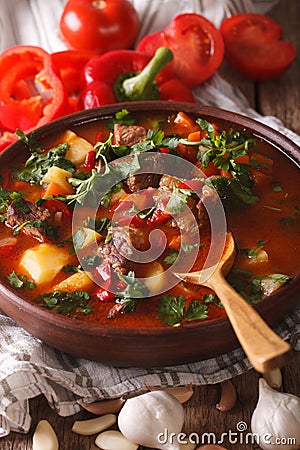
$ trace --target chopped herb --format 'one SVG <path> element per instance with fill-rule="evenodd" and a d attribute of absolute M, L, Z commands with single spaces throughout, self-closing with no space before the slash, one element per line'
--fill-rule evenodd
<path fill-rule="evenodd" d="M 26 227 L 31 227 L 40 229 L 44 231 L 47 236 L 52 238 L 56 240 L 57 239 L 58 239 L 59 228 L 61 227 L 57 226 L 53 226 L 48 223 L 47 220 L 40 220 L 36 221 L 26 221 L 21 224 L 14 227 L 13 228 L 13 234 L 14 236 L 20 233 L 21 230 Z"/>
<path fill-rule="evenodd" d="M 240 163 L 236 161 L 237 157 L 248 155 L 250 148 L 256 145 L 255 139 L 248 139 L 241 133 L 233 130 L 228 133 L 221 131 L 215 130 L 213 125 L 203 119 L 198 119 L 197 122 L 203 130 L 207 131 L 207 137 L 198 142 L 180 141 L 187 145 L 193 145 L 199 149 L 198 154 L 198 158 L 203 168 L 205 168 L 212 162 L 216 167 L 229 173 L 232 178 L 224 177 L 217 177 L 211 181 L 223 201 L 229 205 L 239 206 L 243 203 L 249 205 L 254 204 L 258 201 L 258 197 L 252 190 L 254 184 L 250 175 L 250 165 L 245 163 Z"/>
<path fill-rule="evenodd" d="M 228 278 L 231 284 L 248 302 L 252 304 L 256 304 L 267 296 L 274 292 L 289 281 L 291 278 L 284 274 L 270 274 L 257 276 L 253 276 L 252 272 L 245 271 L 238 269 L 234 269 L 230 274 Z"/>
<path fill-rule="evenodd" d="M 41 153 L 43 150 L 42 146 L 38 143 L 36 141 L 36 136 L 34 131 L 27 135 L 22 131 L 18 129 L 17 128 L 16 133 L 19 138 L 26 146 L 31 153 L 37 152 L 35 153 Z"/>
<path fill-rule="evenodd" d="M 164 261 L 165 264 L 170 265 L 174 264 L 178 257 L 178 251 L 172 251 L 170 254 L 165 257 L 163 261 Z"/>
<path fill-rule="evenodd" d="M 204 303 L 209 304 L 213 304 L 221 308 L 223 308 L 223 305 L 220 300 L 216 294 L 205 294 L 203 297 L 203 299 Z"/>
<path fill-rule="evenodd" d="M 281 208 L 273 207 L 274 206 L 263 205 L 264 208 L 274 211 L 281 212 L 282 210 Z"/>
<path fill-rule="evenodd" d="M 181 242 L 181 248 L 182 248 L 184 252 L 189 253 L 187 252 L 191 252 L 196 249 L 200 247 L 201 244 L 197 243 L 193 244 L 188 244 Z"/>
<path fill-rule="evenodd" d="M 100 256 L 96 255 L 92 256 L 88 255 L 83 258 L 82 259 L 82 263 L 86 270 L 90 269 L 90 270 L 98 266 L 102 262 L 102 258 Z"/>
<path fill-rule="evenodd" d="M 70 314 L 78 312 L 85 314 L 91 313 L 92 309 L 91 305 L 89 304 L 90 296 L 87 291 L 79 291 L 69 292 L 58 290 L 53 292 L 42 294 L 43 306 L 51 310 L 56 313 L 63 314 Z"/>
<path fill-rule="evenodd" d="M 109 164 L 103 154 L 102 157 L 104 165 L 93 170 L 89 177 L 86 179 L 82 180 L 75 177 L 69 178 L 69 182 L 75 187 L 76 193 L 66 197 L 68 203 L 72 204 L 72 203 L 76 202 L 82 205 L 88 204 L 92 207 L 99 206 L 99 203 L 104 201 L 103 198 L 107 199 L 107 203 L 103 206 L 109 205 L 110 197 L 106 196 L 111 193 L 113 189 L 119 189 L 122 187 L 120 181 L 137 171 L 140 167 L 138 155 L 133 155 L 133 157 L 125 161 L 120 162 L 118 165 Z"/>
<path fill-rule="evenodd" d="M 82 270 L 82 269 L 81 265 L 75 266 L 69 265 L 67 265 L 62 268 L 62 272 L 67 273 L 67 274 L 81 272 Z"/>
<path fill-rule="evenodd" d="M 96 159 L 98 159 L 101 155 L 105 157 L 107 161 L 111 161 L 118 157 L 124 156 L 130 153 L 130 149 L 131 150 L 129 146 L 121 146 L 113 144 L 113 140 L 114 136 L 111 132 L 108 138 L 105 142 L 97 142 L 95 146 L 96 155 Z"/>
<path fill-rule="evenodd" d="M 116 113 L 114 118 L 107 121 L 107 127 L 111 129 L 113 129 L 115 124 L 128 125 L 126 126 L 134 125 L 136 122 L 135 118 L 130 114 L 128 110 L 124 109 L 122 109 L 122 110 Z"/>
<path fill-rule="evenodd" d="M 252 259 L 256 259 L 260 251 L 264 246 L 266 242 L 267 241 L 262 240 L 258 240 L 257 243 L 257 247 L 255 248 L 250 249 L 248 248 L 243 248 L 239 250 L 239 253 L 243 255 L 245 255 Z"/>
<path fill-rule="evenodd" d="M 185 320 L 188 321 L 199 320 L 203 320 L 208 318 L 207 310 L 207 306 L 198 300 L 193 300 L 188 306 L 185 313 Z"/>
<path fill-rule="evenodd" d="M 19 180 L 25 181 L 33 183 L 39 183 L 50 167 L 55 166 L 61 168 L 70 172 L 74 172 L 75 170 L 73 163 L 65 158 L 65 154 L 69 147 L 69 143 L 65 143 L 57 145 L 57 147 L 51 150 L 46 153 L 41 154 L 37 152 L 34 152 L 25 163 L 25 168 L 22 170 L 18 170 L 12 175 Z"/>
<path fill-rule="evenodd" d="M 106 218 L 102 218 L 102 219 L 95 217 L 97 218 L 93 218 L 89 217 L 84 221 L 83 225 L 88 228 L 90 228 L 94 230 L 98 233 L 100 234 L 108 230 L 108 229 L 111 225 L 111 223 L 110 219 Z"/>
<path fill-rule="evenodd" d="M 137 305 L 139 300 L 150 296 L 150 292 L 148 288 L 139 280 L 135 278 L 135 274 L 133 271 L 129 271 L 127 275 L 123 275 L 118 272 L 118 276 L 120 280 L 125 282 L 126 286 L 124 290 L 116 293 L 116 302 L 123 305 L 123 313 L 129 313 L 135 311 Z"/>
<path fill-rule="evenodd" d="M 14 270 L 12 273 L 8 275 L 8 279 L 11 286 L 18 289 L 22 288 L 33 289 L 37 287 L 33 281 L 34 280 L 27 279 L 27 276 L 22 274 L 20 275 L 18 275 Z"/>
<path fill-rule="evenodd" d="M 168 294 L 163 296 L 158 299 L 159 304 L 158 309 L 159 313 L 158 318 L 166 324 L 170 326 L 180 326 L 183 321 L 202 320 L 207 318 L 207 306 L 198 300 L 193 300 L 186 308 L 186 301 L 185 297 L 181 296 L 176 297 L 172 295 Z"/>
<path fill-rule="evenodd" d="M 194 192 L 188 189 L 184 189 L 178 188 L 174 183 L 174 187 L 166 208 L 167 212 L 171 214 L 177 214 L 181 213 L 185 210 L 187 202 L 190 195 Z"/>
<path fill-rule="evenodd" d="M 220 197 L 224 202 L 227 207 L 239 207 L 244 204 L 245 205 L 253 205 L 258 202 L 259 198 L 250 188 L 245 186 L 241 184 L 234 178 L 230 179 L 224 176 L 213 178 L 206 182 L 215 188 L 217 192 Z"/>
<path fill-rule="evenodd" d="M 275 186 L 271 189 L 275 192 L 282 192 L 283 189 L 282 188 L 280 185 L 277 185 Z"/>

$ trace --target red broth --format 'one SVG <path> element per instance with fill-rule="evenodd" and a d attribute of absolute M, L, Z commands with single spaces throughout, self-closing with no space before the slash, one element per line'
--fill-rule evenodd
<path fill-rule="evenodd" d="M 160 177 L 132 193 L 129 181 L 124 181 L 96 211 L 97 220 L 116 220 L 116 210 L 121 214 L 114 225 L 113 234 L 119 233 L 124 241 L 123 229 L 129 225 L 133 230 L 139 249 L 143 252 L 149 249 L 149 232 L 159 228 L 166 237 L 167 244 L 160 256 L 146 264 L 115 261 L 106 251 L 112 237 L 109 225 L 97 233 L 98 250 L 89 254 L 90 246 L 81 239 L 78 251 L 74 253 L 74 237 L 78 228 L 72 230 L 74 199 L 78 193 L 78 180 L 87 181 L 92 175 L 95 162 L 94 145 L 98 154 L 98 172 L 103 171 L 104 163 L 110 159 L 117 165 L 118 157 L 111 149 L 95 142 L 106 142 L 112 132 L 111 145 L 128 153 L 134 148 L 132 141 L 128 143 L 116 125 L 112 131 L 105 121 L 101 126 L 97 125 L 76 129 L 76 134 L 91 143 L 79 162 L 74 162 L 76 158 L 66 150 L 63 159 L 72 160 L 70 175 L 59 184 L 60 176 L 45 176 L 53 162 L 43 169 L 45 173 L 33 183 L 32 174 L 24 181 L 24 162 L 20 162 L 2 172 L 2 221 L 0 228 L 1 279 L 32 301 L 59 314 L 64 314 L 76 319 L 114 326 L 131 327 L 156 327 L 186 325 L 195 321 L 209 320 L 224 316 L 225 312 L 219 300 L 209 289 L 181 282 L 156 294 L 155 289 L 138 299 L 130 297 L 129 281 L 157 274 L 163 278 L 182 248 L 187 253 L 195 245 L 189 241 L 189 228 L 178 227 L 176 206 L 170 215 L 171 201 L 180 199 L 189 207 L 201 230 L 196 255 L 196 260 L 191 269 L 202 268 L 211 245 L 211 223 L 199 206 L 207 181 L 197 175 L 195 184 L 200 190 L 200 201 L 184 176 L 180 179 L 174 177 L 166 188 Z M 176 144 L 159 141 L 154 150 L 159 154 L 174 154 L 200 168 L 209 180 L 217 180 L 216 185 L 208 184 L 210 190 L 218 191 L 225 209 L 228 230 L 232 232 L 237 244 L 238 254 L 228 279 L 241 294 L 254 304 L 279 289 L 299 273 L 300 265 L 298 254 L 300 239 L 299 189 L 300 169 L 279 151 L 257 137 L 245 144 L 252 136 L 237 136 L 229 138 L 230 130 L 222 130 L 222 124 L 214 124 L 214 131 L 205 124 L 179 113 L 171 117 L 158 116 L 134 118 L 134 126 L 143 127 L 145 134 L 138 142 L 144 141 L 149 129 L 161 130 L 160 139 L 171 138 L 177 139 Z M 63 247 L 66 261 L 52 278 L 41 282 L 29 257 L 27 266 L 23 264 L 25 252 L 44 244 L 56 247 L 58 254 Z M 36 219 L 28 221 L 27 201 L 51 212 L 48 219 L 58 235 L 54 238 L 41 226 L 40 209 Z M 81 257 L 94 257 L 89 267 L 89 281 L 82 277 Z M 49 155 L 49 150 L 66 141 L 65 134 L 54 139 L 40 155 Z M 93 210 L 85 205 L 79 213 L 83 224 Z M 236 197 L 230 197 L 245 180 L 247 189 Z M 72 298 L 73 292 L 89 296 L 82 301 Z M 132 129 L 132 123 L 124 132 L 133 132 L 134 140 L 141 129 Z M 28 231 L 28 227 L 40 229 L 38 237 Z M 228 141 L 222 149 L 219 136 Z M 20 193 L 17 197 L 8 195 L 7 191 Z M 103 148 L 104 158 L 99 155 L 99 148 Z M 134 289 L 144 291 L 140 285 L 136 284 Z M 58 291 L 63 294 L 59 297 L 52 294 Z M 196 178 L 191 172 L 187 180 Z M 92 228 L 81 224 L 80 229 Z M 167 168 L 161 173 L 169 175 Z M 49 293 L 47 302 L 43 297 Z M 78 232 L 75 241 L 80 241 Z M 20 177 L 17 171 L 23 172 Z"/>

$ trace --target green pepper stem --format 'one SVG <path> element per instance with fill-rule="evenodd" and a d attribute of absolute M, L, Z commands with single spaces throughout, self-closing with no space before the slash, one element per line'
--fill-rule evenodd
<path fill-rule="evenodd" d="M 173 60 L 173 54 L 169 48 L 165 47 L 159 47 L 154 56 L 139 74 L 130 78 L 125 79 L 122 84 L 122 88 L 123 92 L 128 100 L 132 101 L 145 100 L 149 100 L 157 98 L 157 95 L 155 95 L 155 89 L 153 83 L 156 77 L 166 64 Z"/>

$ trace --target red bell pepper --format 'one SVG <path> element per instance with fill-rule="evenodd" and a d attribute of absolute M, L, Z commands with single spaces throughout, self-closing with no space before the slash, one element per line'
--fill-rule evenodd
<path fill-rule="evenodd" d="M 96 55 L 94 53 L 72 50 L 66 50 L 64 51 L 56 52 L 51 55 L 52 60 L 55 66 L 58 70 L 64 86 L 68 95 L 70 107 L 70 112 L 75 112 L 81 110 L 78 102 L 80 93 L 84 85 L 83 74 L 83 69 L 90 59 Z"/>
<path fill-rule="evenodd" d="M 4 132 L 15 132 L 17 128 L 27 133 L 37 127 L 45 124 L 69 112 L 69 108 L 67 95 L 61 80 L 57 74 L 50 55 L 40 47 L 19 45 L 12 47 L 4 51 L 0 56 L 0 129 Z"/>
<path fill-rule="evenodd" d="M 93 150 L 92 150 L 87 153 L 87 154 L 84 161 L 84 167 L 90 171 L 91 172 L 94 168 L 95 170 L 96 164 L 96 152 Z"/>
<path fill-rule="evenodd" d="M 84 109 L 88 109 L 92 107 L 97 106 L 125 101 L 154 100 L 167 100 L 196 102 L 192 92 L 183 82 L 175 78 L 169 67 L 165 67 L 173 58 L 172 52 L 167 48 L 163 47 L 158 49 L 153 58 L 144 53 L 131 50 L 118 50 L 109 52 L 92 58 L 87 64 L 84 69 L 84 75 L 86 86 L 83 90 L 81 96 L 82 104 Z"/>
<path fill-rule="evenodd" d="M 64 202 L 54 198 L 43 201 L 43 202 L 42 206 L 54 212 L 62 212 L 67 217 L 71 218 L 72 214 L 72 212 L 71 210 Z"/>

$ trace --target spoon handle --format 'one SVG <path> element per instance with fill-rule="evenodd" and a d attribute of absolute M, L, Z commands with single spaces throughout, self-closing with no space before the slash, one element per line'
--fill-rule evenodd
<path fill-rule="evenodd" d="M 217 294 L 225 309 L 232 326 L 241 345 L 254 368 L 259 372 L 264 373 L 276 368 L 282 367 L 287 362 L 290 345 L 282 339 L 275 333 L 271 329 L 253 307 L 236 292 L 226 280 L 222 273 L 216 271 L 205 284 L 209 287 Z"/>

